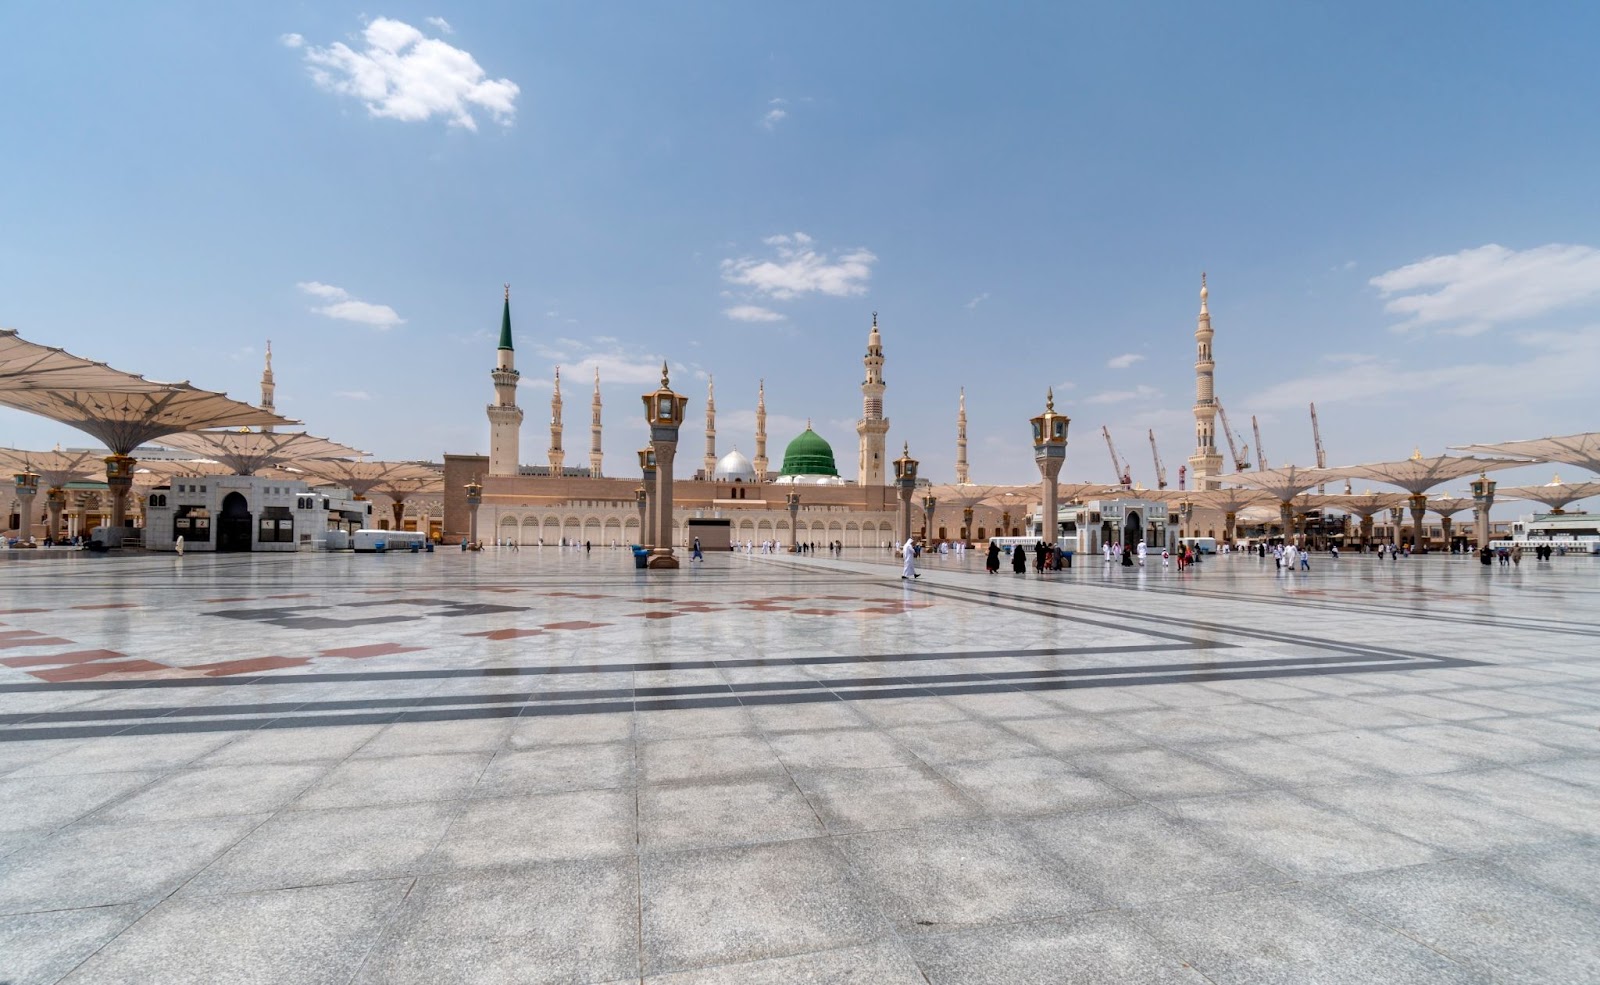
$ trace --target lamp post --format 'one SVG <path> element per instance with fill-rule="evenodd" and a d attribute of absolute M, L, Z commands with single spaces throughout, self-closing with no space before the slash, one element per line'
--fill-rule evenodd
<path fill-rule="evenodd" d="M 647 507 L 648 503 L 646 487 L 641 486 L 634 490 L 639 512 L 639 542 L 640 546 L 648 546 L 645 536 Z"/>
<path fill-rule="evenodd" d="M 911 538 L 911 496 L 916 484 L 917 471 L 919 463 L 909 456 L 908 443 L 904 443 L 902 456 L 894 462 L 896 482 L 898 488 L 900 501 L 900 514 L 899 521 L 900 531 L 898 543 L 903 544 Z"/>
<path fill-rule="evenodd" d="M 789 549 L 789 553 L 798 553 L 797 517 L 800 506 L 800 494 L 796 491 L 790 491 L 786 496 L 785 501 L 791 520 L 790 530 L 791 534 Z"/>
<path fill-rule="evenodd" d="M 1390 517 L 1393 534 L 1393 543 L 1396 548 L 1401 547 L 1401 536 L 1400 532 L 1404 513 L 1402 507 L 1396 506 L 1390 509 Z"/>
<path fill-rule="evenodd" d="M 679 563 L 673 552 L 672 520 L 673 482 L 673 465 L 679 432 L 688 398 L 671 390 L 668 377 L 668 367 L 664 361 L 660 388 L 642 396 L 648 421 L 651 426 L 651 444 L 655 458 L 655 517 L 656 541 L 648 564 L 649 568 L 677 569 Z"/>
<path fill-rule="evenodd" d="M 115 528 L 123 528 L 126 518 L 126 498 L 132 486 L 133 472 L 137 460 L 125 455 L 113 455 L 105 458 L 107 486 L 112 497 L 110 525 Z"/>
<path fill-rule="evenodd" d="M 646 446 L 638 451 L 638 455 L 643 482 L 641 505 L 642 514 L 641 531 L 641 546 L 651 550 L 655 547 L 657 538 L 656 515 L 653 506 L 655 492 L 657 469 L 655 451 L 651 446 Z"/>
<path fill-rule="evenodd" d="M 1043 498 L 1042 530 L 1045 542 L 1053 547 L 1057 545 L 1059 538 L 1058 501 L 1058 476 L 1064 464 L 1070 418 L 1054 411 L 1053 388 L 1047 388 L 1047 404 L 1044 413 L 1031 419 L 1033 434 L 1035 460 L 1041 475 Z"/>
<path fill-rule="evenodd" d="M 970 544 L 973 540 L 975 527 L 973 525 L 974 509 L 970 506 L 962 508 L 963 527 L 962 536 L 963 542 Z"/>
<path fill-rule="evenodd" d="M 33 503 L 38 490 L 39 475 L 27 470 L 15 475 L 15 493 L 20 503 L 19 540 L 25 544 L 28 540 L 31 532 Z"/>
<path fill-rule="evenodd" d="M 1186 498 L 1179 503 L 1180 539 L 1187 531 L 1187 536 L 1197 536 L 1197 532 L 1190 529 L 1194 508 L 1194 503 Z M 1235 517 L 1235 513 L 1225 513 L 1224 543 L 1231 543 Z"/>
<path fill-rule="evenodd" d="M 46 497 L 49 516 L 49 528 L 46 534 L 54 540 L 59 540 L 62 531 L 61 522 L 62 514 L 66 506 L 67 498 L 65 490 L 60 487 L 53 486 L 47 490 Z"/>
<path fill-rule="evenodd" d="M 922 500 L 922 505 L 924 513 L 924 541 L 930 546 L 933 542 L 933 522 L 937 501 L 932 495 L 925 495 Z"/>
<path fill-rule="evenodd" d="M 1489 543 L 1489 530 L 1490 510 L 1493 504 L 1497 483 L 1487 478 L 1486 473 L 1481 473 L 1479 478 L 1470 483 L 1474 504 L 1474 531 L 1478 549 L 1483 549 Z"/>
<path fill-rule="evenodd" d="M 476 545 L 478 541 L 478 515 L 482 500 L 483 487 L 474 476 L 474 479 L 465 486 L 466 494 L 466 500 L 469 511 L 469 543 Z"/>

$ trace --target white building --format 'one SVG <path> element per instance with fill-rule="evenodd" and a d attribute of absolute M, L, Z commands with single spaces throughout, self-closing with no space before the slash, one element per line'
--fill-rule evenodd
<path fill-rule="evenodd" d="M 284 478 L 231 475 L 176 476 L 166 485 L 150 490 L 145 503 L 144 547 L 153 550 L 173 550 L 178 536 L 183 537 L 186 551 L 207 552 L 245 551 L 282 552 L 323 548 L 328 530 L 352 531 L 371 526 L 372 502 L 356 499 L 347 488 L 311 485 L 304 481 Z"/>

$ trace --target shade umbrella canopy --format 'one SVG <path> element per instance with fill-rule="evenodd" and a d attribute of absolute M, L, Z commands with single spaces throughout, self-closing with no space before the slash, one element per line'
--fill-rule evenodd
<path fill-rule="evenodd" d="M 9 448 L 0 448 L 0 467 L 13 474 L 29 471 L 39 474 L 49 488 L 61 488 L 74 481 L 89 481 L 103 476 L 105 468 L 104 457 L 93 451 L 54 451 L 40 452 Z"/>
<path fill-rule="evenodd" d="M 171 385 L 150 380 L 67 352 L 63 349 L 36 344 L 21 338 L 15 329 L 0 329 L 0 391 L 25 390 L 101 390 L 144 391 L 163 389 Z"/>
<path fill-rule="evenodd" d="M 1259 490 L 1273 496 L 1280 503 L 1292 501 L 1296 496 L 1321 483 L 1346 477 L 1346 469 L 1318 468 L 1305 468 L 1293 465 L 1233 473 L 1215 477 L 1215 481 Z"/>
<path fill-rule="evenodd" d="M 141 444 L 181 432 L 219 427 L 295 425 L 299 423 L 212 391 L 203 390 L 184 384 L 163 384 L 162 388 L 140 392 L 101 390 L 0 389 L 0 404 L 29 411 L 76 428 L 100 440 L 113 455 L 128 456 Z"/>
<path fill-rule="evenodd" d="M 1481 444 L 1454 446 L 1453 450 L 1496 456 L 1518 456 L 1536 461 L 1558 463 L 1584 468 L 1592 472 L 1600 473 L 1600 432 L 1589 432 L 1563 436 L 1511 441 L 1494 444 Z"/>
<path fill-rule="evenodd" d="M 1446 495 L 1430 498 L 1427 505 L 1428 509 L 1442 517 L 1448 518 L 1461 511 L 1473 508 L 1476 504 L 1471 497 L 1455 497 Z"/>
<path fill-rule="evenodd" d="M 1197 509 L 1236 514 L 1255 506 L 1275 505 L 1270 493 L 1257 489 L 1241 487 L 1225 487 L 1221 488 L 1184 491 L 1163 491 L 1159 496 L 1172 504 L 1190 503 Z"/>
<path fill-rule="evenodd" d="M 364 455 L 361 451 L 327 439 L 299 432 L 266 431 L 242 429 L 193 431 L 171 435 L 164 440 L 166 444 L 230 466 L 236 474 L 247 475 L 292 461 L 312 459 L 352 458 Z"/>
<path fill-rule="evenodd" d="M 236 474 L 231 466 L 213 460 L 195 459 L 191 460 L 164 460 L 142 461 L 133 474 L 133 485 L 144 487 L 154 487 L 169 482 L 176 476 L 207 476 Z"/>
<path fill-rule="evenodd" d="M 1343 467 L 1338 470 L 1343 476 L 1382 482 L 1397 486 L 1414 495 L 1420 495 L 1439 485 L 1471 474 L 1521 466 L 1530 464 L 1528 460 L 1497 458 L 1479 458 L 1447 455 L 1423 456 L 1419 452 L 1404 460 Z"/>
<path fill-rule="evenodd" d="M 289 467 L 310 477 L 349 488 L 358 496 L 364 498 L 375 489 L 404 481 L 443 481 L 438 470 L 422 463 L 389 461 L 350 461 L 334 459 L 295 460 Z"/>
<path fill-rule="evenodd" d="M 1563 483 L 1557 475 L 1552 483 L 1538 486 L 1499 487 L 1496 492 L 1497 498 L 1536 501 L 1549 506 L 1553 512 L 1561 512 L 1571 503 L 1600 494 L 1600 481 L 1585 481 L 1573 483 Z"/>
<path fill-rule="evenodd" d="M 1374 492 L 1367 490 L 1359 494 L 1329 494 L 1326 498 L 1330 507 L 1339 509 L 1363 518 L 1367 518 L 1404 505 L 1407 498 L 1405 494 L 1392 492 Z"/>

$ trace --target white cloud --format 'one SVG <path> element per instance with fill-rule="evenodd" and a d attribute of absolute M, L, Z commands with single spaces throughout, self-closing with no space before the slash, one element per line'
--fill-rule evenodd
<path fill-rule="evenodd" d="M 1131 390 L 1106 391 L 1084 398 L 1084 403 L 1091 404 L 1106 404 L 1117 403 L 1135 400 L 1149 400 L 1161 396 L 1160 391 L 1152 386 L 1144 385 L 1139 385 Z"/>
<path fill-rule="evenodd" d="M 367 391 L 361 390 L 343 390 L 334 392 L 334 396 L 344 399 L 362 401 L 370 400 L 371 396 Z"/>
<path fill-rule="evenodd" d="M 365 324 L 384 330 L 405 322 L 393 308 L 387 305 L 366 302 L 355 298 L 342 288 L 318 282 L 298 282 L 297 287 L 304 293 L 332 303 L 310 309 L 314 312 L 331 318 Z"/>
<path fill-rule="evenodd" d="M 968 310 L 974 310 L 991 296 L 989 292 L 984 292 L 974 297 L 964 304 L 964 308 Z"/>
<path fill-rule="evenodd" d="M 302 35 L 295 33 L 287 33 L 280 36 L 280 43 L 289 48 L 294 49 L 301 48 L 304 44 L 304 39 Z"/>
<path fill-rule="evenodd" d="M 781 108 L 772 108 L 765 113 L 761 119 L 760 124 L 762 127 L 769 131 L 775 130 L 778 124 L 788 116 L 788 112 Z"/>
<path fill-rule="evenodd" d="M 723 313 L 729 318 L 736 321 L 751 322 L 772 322 L 784 320 L 785 316 L 780 313 L 764 307 L 748 305 L 738 305 L 725 309 Z"/>
<path fill-rule="evenodd" d="M 1132 353 L 1126 353 L 1111 358 L 1107 363 L 1108 367 L 1114 369 L 1127 369 L 1145 358 L 1142 354 Z"/>
<path fill-rule="evenodd" d="M 586 385 L 591 384 L 596 368 L 600 373 L 602 385 L 621 384 L 659 384 L 663 356 L 644 352 L 613 342 L 599 348 L 580 340 L 560 338 L 554 340 L 554 345 L 536 344 L 531 347 L 534 353 L 561 368 L 564 382 L 576 380 Z"/>
<path fill-rule="evenodd" d="M 361 99 L 372 116 L 409 122 L 426 121 L 439 115 L 451 125 L 474 131 L 478 128 L 475 112 L 482 111 L 501 124 L 511 125 L 520 88 L 508 79 L 490 79 L 472 55 L 400 21 L 379 17 L 370 22 L 363 33 L 364 49 L 357 51 L 338 41 L 326 47 L 304 47 L 304 56 L 313 80 L 328 91 Z M 304 41 L 297 35 L 286 35 L 283 43 L 299 48 Z"/>
<path fill-rule="evenodd" d="M 436 16 L 425 17 L 426 22 L 444 34 L 451 34 L 455 33 L 453 28 L 445 18 Z"/>
<path fill-rule="evenodd" d="M 729 283 L 749 288 L 757 295 L 779 300 L 790 300 L 806 294 L 815 293 L 836 297 L 858 296 L 865 293 L 876 255 L 865 249 L 852 249 L 835 257 L 812 248 L 813 239 L 802 232 L 789 236 L 770 236 L 763 242 L 775 247 L 777 256 L 771 259 L 743 258 L 722 260 L 722 278 Z"/>
<path fill-rule="evenodd" d="M 1522 251 L 1491 244 L 1449 255 L 1432 257 L 1376 276 L 1369 281 L 1386 298 L 1385 311 L 1407 318 L 1395 329 L 1406 330 L 1431 324 L 1457 324 L 1453 334 L 1476 334 L 1497 323 L 1526 319 L 1600 298 L 1600 248 L 1568 244 L 1550 244 Z"/>

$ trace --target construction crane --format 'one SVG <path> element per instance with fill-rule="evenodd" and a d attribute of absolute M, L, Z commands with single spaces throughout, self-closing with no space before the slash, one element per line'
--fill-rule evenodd
<path fill-rule="evenodd" d="M 1178 472 L 1178 488 L 1181 492 L 1185 489 L 1185 485 L 1187 468 L 1185 465 L 1180 465 Z"/>
<path fill-rule="evenodd" d="M 1326 468 L 1326 457 L 1324 447 L 1320 437 L 1320 428 L 1314 402 L 1310 404 L 1310 416 L 1312 424 L 1317 468 Z M 1344 493 L 1348 496 L 1352 491 L 1350 480 L 1346 477 Z M 1321 482 L 1318 486 L 1319 495 L 1325 494 L 1326 484 Z"/>
<path fill-rule="evenodd" d="M 1131 472 L 1125 462 L 1119 458 L 1112 438 L 1107 427 L 1103 426 L 1102 430 L 1113 462 L 1114 472 L 1122 486 L 1132 488 Z"/>
<path fill-rule="evenodd" d="M 1158 484 L 1158 489 L 1166 489 L 1168 484 L 1166 471 L 1160 458 L 1153 429 L 1148 432 Z"/>
<path fill-rule="evenodd" d="M 1217 409 L 1222 423 L 1223 429 L 1230 451 L 1235 472 L 1240 472 L 1250 469 L 1251 465 L 1249 458 L 1250 450 L 1248 443 L 1244 446 L 1242 455 L 1236 442 L 1235 435 L 1230 426 L 1223 406 L 1217 401 Z"/>
<path fill-rule="evenodd" d="M 1257 461 L 1261 470 L 1265 470 L 1269 469 L 1265 456 L 1260 436 L 1259 427 L 1255 416 L 1252 414 L 1252 427 L 1255 443 Z"/>

